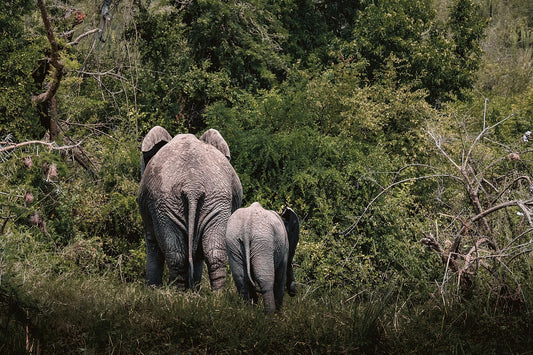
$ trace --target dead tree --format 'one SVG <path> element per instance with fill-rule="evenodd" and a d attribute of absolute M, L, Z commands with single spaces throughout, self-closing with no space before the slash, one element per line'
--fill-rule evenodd
<path fill-rule="evenodd" d="M 44 92 L 37 94 L 32 97 L 32 103 L 35 104 L 39 112 L 41 123 L 48 133 L 50 141 L 55 141 L 61 132 L 57 119 L 58 102 L 55 96 L 59 87 L 64 74 L 64 66 L 60 59 L 60 49 L 55 35 L 45 6 L 43 0 L 37 1 L 47 38 L 51 48 L 46 58 L 40 61 L 38 67 L 33 73 L 33 77 L 38 86 L 45 88 Z M 62 35 L 69 41 L 65 50 L 78 43 L 83 38 L 94 33 L 98 32 L 98 29 L 91 30 L 79 36 L 73 41 L 71 41 L 74 31 L 74 27 L 82 23 L 86 15 L 78 10 L 69 11 L 69 16 L 74 17 L 71 21 L 71 27 Z M 67 136 L 62 137 L 68 144 L 73 146 L 72 153 L 74 159 L 92 175 L 96 174 L 96 169 L 80 145 L 75 143 L 73 139 Z"/>
<path fill-rule="evenodd" d="M 444 213 L 440 214 L 452 228 L 439 227 L 438 220 L 434 222 L 435 228 L 420 241 L 439 254 L 445 271 L 445 275 L 456 275 L 459 285 L 464 290 L 470 290 L 474 280 L 482 269 L 486 270 L 492 279 L 493 285 L 516 299 L 522 299 L 515 292 L 512 296 L 505 275 L 512 273 L 510 264 L 518 258 L 533 252 L 533 239 L 530 237 L 533 231 L 533 185 L 527 162 L 522 161 L 522 157 L 531 156 L 533 149 L 522 143 L 512 148 L 508 146 L 494 141 L 491 136 L 497 126 L 501 125 L 513 116 L 513 114 L 491 126 L 487 126 L 483 121 L 483 127 L 478 135 L 455 140 L 462 142 L 462 148 L 453 154 L 454 149 L 448 144 L 451 140 L 438 133 L 436 128 L 428 126 L 428 135 L 456 180 L 461 182 L 465 199 L 472 209 L 465 209 L 452 215 Z M 502 230 L 517 237 L 510 239 L 502 236 Z M 491 154 L 483 154 L 481 149 L 490 150 Z M 517 219 L 514 215 L 521 219 L 520 223 L 510 222 Z M 516 284 L 515 290 L 521 288 Z"/>

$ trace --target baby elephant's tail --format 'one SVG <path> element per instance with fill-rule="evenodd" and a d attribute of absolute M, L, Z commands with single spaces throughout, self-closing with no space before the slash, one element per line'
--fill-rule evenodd
<path fill-rule="evenodd" d="M 251 276 L 250 270 L 250 239 L 246 236 L 243 241 L 244 247 L 245 256 L 246 270 L 246 274 L 247 272 L 248 279 L 252 286 L 253 287 L 255 288 L 255 284 Z"/>

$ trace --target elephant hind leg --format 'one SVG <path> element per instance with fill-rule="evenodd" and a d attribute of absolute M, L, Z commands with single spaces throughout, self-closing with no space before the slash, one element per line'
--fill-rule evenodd
<path fill-rule="evenodd" d="M 286 263 L 282 263 L 282 264 L 276 272 L 275 274 L 274 289 L 275 306 L 276 310 L 280 310 L 282 306 L 284 295 L 286 280 L 286 273 L 285 271 Z"/>
<path fill-rule="evenodd" d="M 263 292 L 263 301 L 266 313 L 272 313 L 277 309 L 275 299 L 274 293 L 273 289 L 269 289 Z"/>
<path fill-rule="evenodd" d="M 147 231 L 145 236 L 146 246 L 146 284 L 149 286 L 162 286 L 162 279 L 164 264 L 164 258 L 163 254 L 160 249 L 153 237 L 153 232 Z"/>
<path fill-rule="evenodd" d="M 189 281 L 187 259 L 182 255 L 172 250 L 166 253 L 166 258 L 169 270 L 169 284 L 176 287 L 180 289 L 184 289 L 188 288 L 188 279 Z"/>
<path fill-rule="evenodd" d="M 165 260 L 168 266 L 169 274 L 169 282 L 170 284 L 179 288 L 186 288 L 188 285 L 188 268 L 189 270 L 186 244 L 184 234 L 178 226 L 168 219 L 165 219 L 166 216 L 160 216 L 158 223 L 154 223 L 155 233 L 158 237 L 157 239 L 161 249 L 164 253 Z"/>
<path fill-rule="evenodd" d="M 231 271 L 235 285 L 239 294 L 243 300 L 248 301 L 250 300 L 250 294 L 247 279 L 247 275 L 244 266 L 244 262 L 240 253 L 235 251 L 239 249 L 232 249 L 235 245 L 228 244 L 228 249 L 227 253 L 231 256 L 228 258 Z"/>
<path fill-rule="evenodd" d="M 272 313 L 277 309 L 276 304 L 277 306 L 274 284 L 274 275 L 268 273 L 264 273 L 261 275 L 256 275 L 257 286 L 260 288 L 260 292 L 262 293 L 263 301 L 266 313 Z"/>
<path fill-rule="evenodd" d="M 146 282 L 147 286 L 162 286 L 162 277 L 164 265 L 164 256 L 156 240 L 152 220 L 148 214 L 142 214 L 145 227 L 146 262 Z"/>
<path fill-rule="evenodd" d="M 208 269 L 211 287 L 213 290 L 222 289 L 225 287 L 226 272 L 226 266 L 227 258 L 225 240 L 225 227 L 219 226 L 217 225 L 205 230 L 202 241 L 202 247 L 204 251 L 204 255 Z"/>
<path fill-rule="evenodd" d="M 211 287 L 213 290 L 222 289 L 225 287 L 226 271 L 226 254 L 225 250 L 217 249 L 215 250 L 211 250 L 206 253 L 206 262 L 208 270 L 210 281 Z"/>

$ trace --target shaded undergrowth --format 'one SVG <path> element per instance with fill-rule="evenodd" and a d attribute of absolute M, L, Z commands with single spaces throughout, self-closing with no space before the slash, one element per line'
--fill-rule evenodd
<path fill-rule="evenodd" d="M 365 290 L 351 298 L 340 289 L 325 290 L 308 285 L 300 285 L 299 295 L 294 298 L 286 297 L 283 311 L 273 316 L 264 315 L 262 306 L 248 307 L 237 296 L 230 278 L 225 291 L 211 292 L 205 279 L 199 292 L 184 292 L 166 287 L 155 289 L 146 288 L 141 282 L 125 283 L 111 273 L 107 275 L 83 275 L 72 273 L 49 275 L 27 273 L 23 274 L 3 274 L 1 286 L 1 306 L 8 312 L 1 312 L 0 319 L 1 340 L 0 353 L 158 353 L 343 353 L 527 353 L 533 346 L 531 312 L 526 303 L 517 309 L 504 311 L 487 300 L 479 299 L 444 304 L 440 298 L 429 295 L 415 298 L 398 283 L 372 290 Z"/>

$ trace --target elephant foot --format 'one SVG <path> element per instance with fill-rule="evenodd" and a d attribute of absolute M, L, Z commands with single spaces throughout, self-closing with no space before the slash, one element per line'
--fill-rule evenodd
<path fill-rule="evenodd" d="M 263 300 L 265 311 L 265 313 L 270 314 L 274 313 L 275 311 L 279 309 L 276 304 L 274 300 L 273 293 L 272 295 L 264 294 L 263 295 Z"/>
<path fill-rule="evenodd" d="M 188 287 L 188 282 L 182 277 L 170 277 L 169 280 L 169 285 L 178 289 L 183 290 L 187 289 Z"/>
<path fill-rule="evenodd" d="M 209 277 L 212 290 L 216 290 L 225 288 L 226 276 L 226 269 L 224 264 L 221 265 L 223 266 L 215 266 L 215 268 L 213 264 L 209 265 L 208 264 L 209 273 Z"/>
<path fill-rule="evenodd" d="M 225 288 L 225 275 L 222 277 L 215 278 L 210 280 L 212 290 L 220 290 Z"/>
<path fill-rule="evenodd" d="M 288 293 L 290 297 L 294 297 L 296 294 L 296 284 L 293 280 L 288 287 Z"/>

